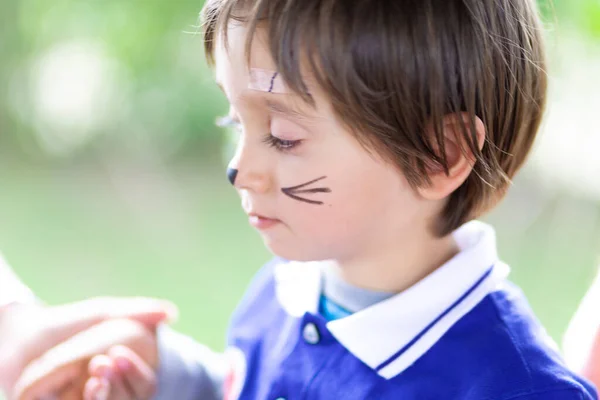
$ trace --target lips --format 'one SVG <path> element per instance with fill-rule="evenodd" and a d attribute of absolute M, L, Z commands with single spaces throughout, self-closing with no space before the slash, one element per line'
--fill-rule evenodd
<path fill-rule="evenodd" d="M 249 219 L 250 224 L 257 229 L 264 230 L 272 227 L 281 222 L 276 219 L 267 217 L 256 213 L 250 212 L 252 213 L 248 213 Z"/>

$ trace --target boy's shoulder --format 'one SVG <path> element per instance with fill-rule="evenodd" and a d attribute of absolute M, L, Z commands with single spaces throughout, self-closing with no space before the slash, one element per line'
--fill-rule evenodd
<path fill-rule="evenodd" d="M 461 319 L 426 353 L 402 374 L 394 379 L 396 384 L 412 380 L 420 380 L 429 371 L 444 371 L 438 383 L 457 392 L 448 398 L 487 400 L 553 400 L 598 399 L 593 386 L 566 367 L 557 347 L 533 313 L 524 295 L 516 285 L 506 282 L 501 289 L 491 293 Z"/>
<path fill-rule="evenodd" d="M 241 326 L 245 326 L 258 332 L 259 329 L 263 329 L 268 322 L 255 317 L 255 310 L 258 308 L 266 309 L 276 307 L 277 303 L 275 293 L 275 270 L 279 265 L 288 263 L 288 261 L 278 257 L 275 257 L 262 266 L 252 279 L 243 296 L 239 302 L 230 319 L 230 324 L 228 334 L 228 342 L 232 333 L 231 330 Z M 265 312 L 261 315 L 267 315 Z"/>

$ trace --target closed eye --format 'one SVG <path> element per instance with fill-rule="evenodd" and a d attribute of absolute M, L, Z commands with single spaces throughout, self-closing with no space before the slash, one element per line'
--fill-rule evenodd
<path fill-rule="evenodd" d="M 280 152 L 288 152 L 292 150 L 302 143 L 302 140 L 288 140 L 279 138 L 275 136 L 270 133 L 268 133 L 264 138 L 262 142 L 266 144 Z M 241 132 L 243 128 L 242 127 L 241 121 L 230 115 L 227 115 L 222 117 L 217 118 L 216 125 L 221 128 L 232 128 L 239 132 Z"/>
<path fill-rule="evenodd" d="M 302 142 L 301 140 L 289 140 L 281 139 L 269 133 L 264 138 L 263 142 L 279 151 L 283 152 L 292 150 Z"/>

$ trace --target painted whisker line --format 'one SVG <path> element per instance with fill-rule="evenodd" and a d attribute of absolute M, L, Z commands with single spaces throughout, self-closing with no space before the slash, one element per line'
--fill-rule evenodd
<path fill-rule="evenodd" d="M 330 193 L 331 191 L 331 189 L 327 188 L 316 188 L 315 189 L 311 189 L 297 190 L 293 192 L 295 193 Z"/>
<path fill-rule="evenodd" d="M 323 176 L 321 177 L 308 182 L 295 186 L 287 188 L 282 188 L 282 190 L 293 190 L 301 188 L 309 185 L 313 183 L 317 182 L 326 178 L 326 176 Z"/>
<path fill-rule="evenodd" d="M 270 85 L 268 91 L 270 94 L 273 90 L 274 85 L 275 81 L 276 76 L 277 78 L 278 72 L 275 72 L 272 77 L 271 80 Z"/>
<path fill-rule="evenodd" d="M 304 194 L 327 193 L 331 193 L 331 189 L 324 187 L 308 189 L 302 189 L 305 187 L 326 178 L 326 175 L 321 177 L 299 185 L 287 188 L 281 188 L 282 192 L 291 198 L 299 201 L 304 202 L 311 204 L 320 205 L 325 204 L 321 201 L 307 199 L 303 197 L 298 196 L 298 194 Z"/>
<path fill-rule="evenodd" d="M 324 203 L 321 201 L 311 200 L 303 198 L 300 197 L 290 193 L 285 193 L 285 194 L 294 199 L 311 204 L 319 205 L 323 205 Z"/>

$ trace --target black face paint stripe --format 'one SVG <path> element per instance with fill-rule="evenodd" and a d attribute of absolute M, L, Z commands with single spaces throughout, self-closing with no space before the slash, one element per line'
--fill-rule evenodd
<path fill-rule="evenodd" d="M 325 204 L 321 201 L 311 200 L 299 196 L 296 194 L 305 193 L 330 193 L 331 189 L 325 187 L 309 189 L 302 189 L 302 188 L 326 178 L 326 176 L 324 176 L 313 180 L 299 185 L 287 188 L 281 188 L 282 192 L 288 196 L 293 199 L 311 204 L 320 205 Z"/>
<path fill-rule="evenodd" d="M 299 201 L 308 203 L 310 204 L 321 205 L 325 204 L 321 201 L 317 201 L 303 198 L 290 193 L 285 193 L 284 191 L 285 194 L 294 199 Z"/>
<path fill-rule="evenodd" d="M 229 168 L 227 170 L 227 177 L 229 181 L 232 185 L 235 185 L 235 181 L 237 177 L 238 171 L 237 169 Z"/>
<path fill-rule="evenodd" d="M 317 182 L 326 178 L 326 176 L 323 176 L 321 177 L 308 182 L 295 186 L 287 188 L 283 188 L 282 190 L 294 190 L 299 189 L 303 187 L 307 186 L 313 183 Z"/>
<path fill-rule="evenodd" d="M 309 189 L 299 190 L 294 191 L 294 193 L 329 193 L 332 191 L 328 188 L 317 188 L 313 189 Z"/>
<path fill-rule="evenodd" d="M 272 77 L 271 79 L 270 86 L 268 90 L 269 93 L 271 93 L 273 89 L 274 85 L 275 78 L 277 77 L 278 73 L 279 72 L 275 72 Z"/>

